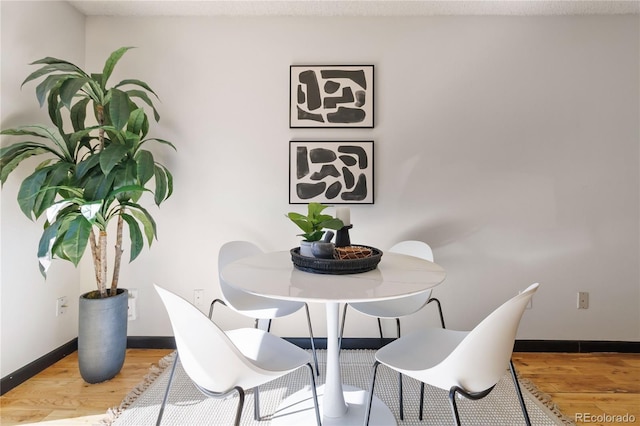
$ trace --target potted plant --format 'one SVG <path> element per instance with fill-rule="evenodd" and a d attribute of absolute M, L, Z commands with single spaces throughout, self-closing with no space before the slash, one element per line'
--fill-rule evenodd
<path fill-rule="evenodd" d="M 308 210 L 307 215 L 294 212 L 289 212 L 286 216 L 298 226 L 304 232 L 297 235 L 303 238 L 300 247 L 300 255 L 312 257 L 311 246 L 313 242 L 320 241 L 325 233 L 324 229 L 340 230 L 344 225 L 342 220 L 333 217 L 333 216 L 321 213 L 329 206 L 314 202 L 308 203 Z"/>
<path fill-rule="evenodd" d="M 158 206 L 172 194 L 173 178 L 168 169 L 154 159 L 153 153 L 145 148 L 153 143 L 165 144 L 175 149 L 172 143 L 162 139 L 148 137 L 150 122 L 142 104 L 153 111 L 155 122 L 160 119 L 150 95 L 157 96 L 145 82 L 134 79 L 126 79 L 108 88 L 107 83 L 117 63 L 131 47 L 122 47 L 110 54 L 100 74 L 90 74 L 68 61 L 47 57 L 31 63 L 42 66 L 27 77 L 21 85 L 43 77 L 35 90 L 41 107 L 46 103 L 53 128 L 38 124 L 2 130 L 1 135 L 20 136 L 22 140 L 0 149 L 0 180 L 3 185 L 9 174 L 24 160 L 33 156 L 46 157 L 22 183 L 18 195 L 18 203 L 24 214 L 31 219 L 47 214 L 37 253 L 41 273 L 44 277 L 53 258 L 71 261 L 76 267 L 89 245 L 95 270 L 97 289 L 80 296 L 78 344 L 80 372 L 87 382 L 94 383 L 110 379 L 121 370 L 126 348 L 127 290 L 118 288 L 123 245 L 123 230 L 126 223 L 130 241 L 129 261 L 133 261 L 140 253 L 146 240 L 149 247 L 156 236 L 156 223 L 148 210 L 139 203 L 145 192 L 150 192 Z M 113 229 L 115 224 L 115 250 L 111 279 L 108 283 L 107 238 Z"/>

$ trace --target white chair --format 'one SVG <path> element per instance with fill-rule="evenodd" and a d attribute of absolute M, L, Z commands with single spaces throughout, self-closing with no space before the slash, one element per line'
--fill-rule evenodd
<path fill-rule="evenodd" d="M 432 290 L 427 291 L 416 295 L 390 300 L 370 302 L 350 303 L 344 305 L 340 336 L 340 345 L 344 331 L 347 308 L 349 306 L 353 309 L 363 314 L 377 318 L 380 337 L 382 339 L 383 335 L 381 319 L 396 319 L 397 337 L 401 337 L 400 317 L 408 316 L 418 311 L 431 302 L 436 302 L 442 327 L 445 328 L 445 325 L 440 300 L 431 297 Z M 421 258 L 426 260 L 433 261 L 433 253 L 431 247 L 425 242 L 412 240 L 408 240 L 397 243 L 389 249 L 389 252 L 403 254 Z M 399 375 L 399 405 L 400 419 L 404 420 L 402 375 Z M 421 385 L 421 394 L 424 394 L 424 385 Z"/>
<path fill-rule="evenodd" d="M 377 368 L 381 364 L 424 383 L 449 391 L 449 399 L 456 426 L 461 424 L 456 402 L 458 395 L 474 400 L 480 399 L 488 395 L 509 367 L 512 377 L 523 414 L 527 425 L 531 424 L 511 358 L 517 330 L 522 316 L 527 305 L 538 288 L 539 284 L 535 283 L 518 295 L 507 301 L 488 316 L 470 332 L 431 328 L 414 332 L 394 341 L 376 352 L 376 360 L 373 366 L 370 394 L 364 425 L 368 424 Z M 422 417 L 423 395 L 421 395 L 420 409 Z"/>
<path fill-rule="evenodd" d="M 260 319 L 268 320 L 267 332 L 269 331 L 272 319 L 284 317 L 294 313 L 304 308 L 306 313 L 312 351 L 316 373 L 319 374 L 318 363 L 308 305 L 304 302 L 286 301 L 254 295 L 230 285 L 219 275 L 219 281 L 223 299 L 216 299 L 211 302 L 209 313 L 209 319 L 213 316 L 214 304 L 220 303 L 241 314 L 255 319 L 255 325 L 257 329 Z M 228 264 L 236 260 L 263 253 L 256 245 L 247 241 L 232 241 L 224 244 L 220 249 L 218 259 L 218 269 L 219 273 Z"/>
<path fill-rule="evenodd" d="M 154 284 L 167 310 L 176 340 L 177 354 L 171 370 L 169 380 L 158 416 L 156 425 L 160 425 L 168 397 L 176 365 L 179 358 L 186 373 L 201 392 L 209 397 L 224 398 L 236 392 L 240 396 L 234 424 L 239 426 L 243 407 L 245 389 L 254 389 L 254 418 L 260 421 L 258 386 L 276 379 L 304 366 L 309 368 L 317 425 L 321 424 L 313 369 L 306 351 L 280 338 L 265 331 L 253 328 L 238 329 L 224 332 L 195 307 L 184 299 Z"/>

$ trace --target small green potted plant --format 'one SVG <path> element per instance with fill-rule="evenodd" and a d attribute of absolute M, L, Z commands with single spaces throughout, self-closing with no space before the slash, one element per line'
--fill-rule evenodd
<path fill-rule="evenodd" d="M 135 79 L 125 79 L 110 87 L 107 83 L 117 63 L 131 47 L 121 47 L 109 55 L 101 73 L 88 73 L 68 61 L 47 57 L 31 63 L 42 66 L 29 75 L 22 84 L 42 78 L 35 91 L 41 107 L 46 103 L 53 127 L 37 124 L 2 130 L 0 134 L 23 139 L 0 149 L 0 180 L 3 185 L 8 176 L 22 161 L 35 156 L 45 157 L 21 184 L 17 201 L 24 214 L 31 219 L 45 215 L 44 228 L 37 251 L 41 272 L 44 276 L 53 258 L 62 258 L 77 266 L 88 246 L 94 263 L 97 289 L 80 296 L 79 307 L 78 356 L 81 375 L 90 384 L 110 379 L 120 371 L 124 361 L 127 333 L 127 290 L 118 287 L 123 245 L 123 229 L 128 228 L 130 247 L 129 260 L 134 261 L 147 242 L 149 247 L 156 236 L 156 223 L 147 209 L 140 204 L 145 192 L 151 193 L 158 206 L 172 194 L 173 178 L 168 169 L 157 161 L 148 147 L 157 142 L 176 149 L 169 141 L 148 136 L 151 125 L 143 106 L 153 111 L 155 122 L 160 119 L 151 97 L 157 95 L 145 82 Z M 107 238 L 113 229 L 115 233 L 114 246 L 108 247 Z M 106 253 L 116 247 L 113 262 L 108 262 Z M 108 283 L 107 266 L 112 265 L 112 278 Z M 115 227 L 108 226 L 113 220 Z"/>
<path fill-rule="evenodd" d="M 311 250 L 312 243 L 320 241 L 325 233 L 324 229 L 340 230 L 344 225 L 342 221 L 330 215 L 322 213 L 328 206 L 315 202 L 308 203 L 308 210 L 307 215 L 294 212 L 289 212 L 286 216 L 304 232 L 296 235 L 303 237 L 300 247 L 300 254 L 303 256 L 313 257 Z"/>

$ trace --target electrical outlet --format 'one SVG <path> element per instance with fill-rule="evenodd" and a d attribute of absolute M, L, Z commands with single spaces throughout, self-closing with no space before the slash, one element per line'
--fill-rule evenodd
<path fill-rule="evenodd" d="M 68 306 L 68 300 L 66 296 L 62 296 L 56 300 L 56 316 L 62 315 L 62 314 L 66 313 Z"/>
<path fill-rule="evenodd" d="M 577 308 L 580 309 L 588 309 L 589 305 L 589 293 L 587 292 L 578 292 L 577 297 Z"/>
<path fill-rule="evenodd" d="M 194 292 L 194 304 L 197 308 L 202 309 L 204 306 L 204 290 L 202 289 L 195 289 Z"/>
<path fill-rule="evenodd" d="M 138 290 L 136 289 L 129 289 L 128 292 L 128 319 L 129 321 L 136 320 L 137 318 L 137 306 Z"/>

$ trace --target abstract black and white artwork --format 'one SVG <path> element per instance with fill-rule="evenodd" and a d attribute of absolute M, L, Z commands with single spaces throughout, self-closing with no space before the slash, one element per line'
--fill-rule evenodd
<path fill-rule="evenodd" d="M 328 66 L 307 66 L 291 65 L 290 70 L 290 128 L 374 128 L 374 65 Z"/>
<path fill-rule="evenodd" d="M 302 204 L 312 202 L 336 204 L 374 204 L 374 175 L 373 171 L 374 159 L 373 141 L 290 141 L 290 179 L 289 200 L 290 204 Z"/>

